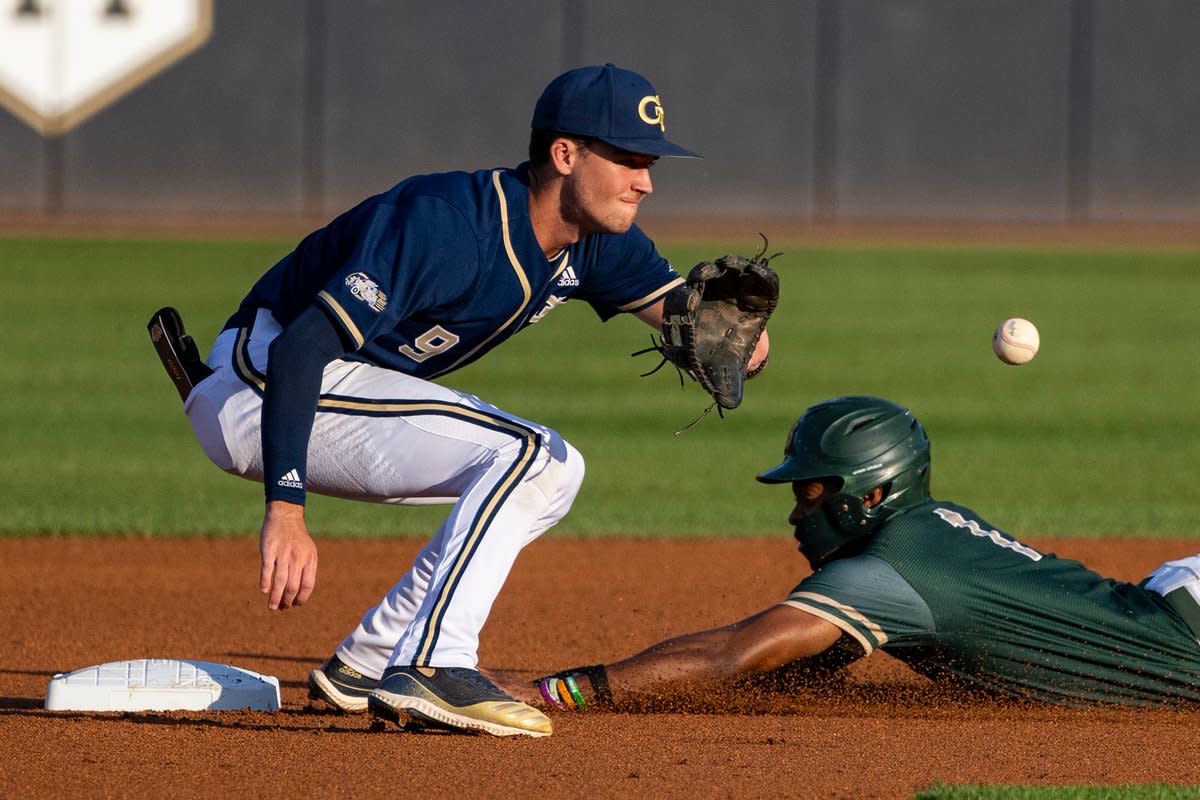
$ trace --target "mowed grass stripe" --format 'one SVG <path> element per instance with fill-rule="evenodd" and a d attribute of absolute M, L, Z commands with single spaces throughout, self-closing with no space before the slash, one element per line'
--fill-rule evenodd
<path fill-rule="evenodd" d="M 672 368 L 639 379 L 657 360 L 627 356 L 648 343 L 650 330 L 629 316 L 601 325 L 585 303 L 567 303 L 478 363 L 438 381 L 473 392 L 503 408 L 557 428 L 584 453 L 589 475 L 574 509 L 551 535 L 787 535 L 788 491 L 755 483 L 753 474 L 778 462 L 790 422 L 809 404 L 841 393 L 877 393 L 913 408 L 934 439 L 934 493 L 969 505 L 1015 535 L 1196 535 L 1200 503 L 1190 481 L 1200 453 L 1196 376 L 1200 345 L 1194 330 L 1200 282 L 1196 253 L 1109 253 L 987 249 L 806 248 L 783 245 L 773 264 L 782 276 L 783 300 L 770 328 L 774 350 L 769 370 L 749 385 L 743 407 L 674 435 L 708 404 L 690 381 L 682 390 Z M 10 534 L 59 533 L 256 534 L 261 520 L 261 487 L 220 473 L 202 455 L 146 336 L 145 321 L 160 305 L 176 305 L 204 350 L 254 280 L 291 247 L 291 243 L 0 239 L 0 311 L 6 351 L 0 382 L 1 531 Z M 429 535 L 446 509 L 381 507 L 317 497 L 310 502 L 310 524 L 319 535 Z M 1029 317 L 1042 331 L 1042 353 L 1021 368 L 1002 365 L 990 352 L 994 325 L 1013 315 Z M 744 247 L 715 243 L 663 247 L 681 272 L 702 258 Z"/>

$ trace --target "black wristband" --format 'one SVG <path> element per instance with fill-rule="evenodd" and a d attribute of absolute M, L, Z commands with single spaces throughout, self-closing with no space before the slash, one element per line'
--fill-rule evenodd
<path fill-rule="evenodd" d="M 604 705 L 612 704 L 613 699 L 605 666 L 601 664 L 580 668 L 579 672 L 587 676 L 592 686 L 597 703 Z"/>

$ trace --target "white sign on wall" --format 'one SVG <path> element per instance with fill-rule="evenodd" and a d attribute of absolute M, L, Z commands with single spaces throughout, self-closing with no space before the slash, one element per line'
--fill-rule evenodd
<path fill-rule="evenodd" d="M 0 103 L 45 136 L 65 132 L 205 43 L 212 30 L 212 0 L 0 0 Z"/>

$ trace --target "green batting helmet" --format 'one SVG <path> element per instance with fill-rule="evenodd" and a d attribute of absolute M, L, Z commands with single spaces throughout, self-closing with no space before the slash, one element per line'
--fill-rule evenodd
<path fill-rule="evenodd" d="M 789 434 L 782 463 L 757 477 L 763 483 L 785 483 L 823 478 L 837 478 L 841 484 L 836 494 L 827 500 L 820 509 L 802 519 L 795 530 L 802 551 L 815 567 L 827 562 L 842 546 L 871 534 L 892 515 L 930 499 L 930 444 L 923 427 L 908 410 L 882 398 L 866 396 L 845 396 L 814 405 L 797 420 Z M 872 508 L 866 508 L 862 497 L 877 487 L 884 487 L 884 498 Z"/>

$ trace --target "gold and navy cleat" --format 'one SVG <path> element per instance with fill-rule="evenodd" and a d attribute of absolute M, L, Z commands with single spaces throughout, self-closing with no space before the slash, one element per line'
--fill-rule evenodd
<path fill-rule="evenodd" d="M 371 712 L 377 716 L 400 724 L 412 724 L 416 727 L 438 728 L 466 732 L 482 732 L 497 736 L 523 735 L 536 737 L 549 736 L 552 732 L 552 723 L 542 712 L 506 694 L 476 670 L 464 668 L 439 668 L 406 666 L 388 668 L 376 689 L 369 694 L 368 704 Z"/>
<path fill-rule="evenodd" d="M 311 671 L 308 682 L 309 694 L 310 699 L 321 700 L 346 713 L 361 713 L 368 711 L 368 697 L 371 691 L 379 685 L 378 681 L 367 677 L 347 665 L 334 654 L 320 669 Z"/>

